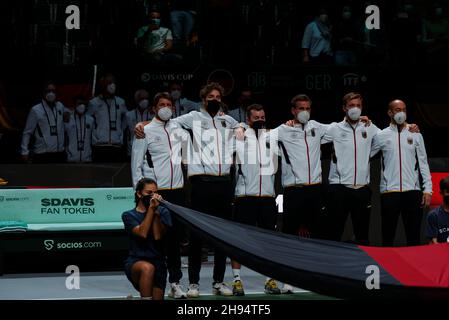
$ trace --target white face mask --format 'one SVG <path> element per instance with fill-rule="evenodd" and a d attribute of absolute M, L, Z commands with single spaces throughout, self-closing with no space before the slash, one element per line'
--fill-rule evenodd
<path fill-rule="evenodd" d="M 76 112 L 80 114 L 83 114 L 85 112 L 86 106 L 83 104 L 81 104 L 76 107 Z"/>
<path fill-rule="evenodd" d="M 304 110 L 304 111 L 299 112 L 297 115 L 297 120 L 301 123 L 305 125 L 309 121 L 310 117 L 310 113 L 309 112 Z"/>
<path fill-rule="evenodd" d="M 173 90 L 170 94 L 172 99 L 175 100 L 176 100 L 180 99 L 181 95 L 181 91 L 179 90 Z"/>
<path fill-rule="evenodd" d="M 107 88 L 107 92 L 112 95 L 114 95 L 116 90 L 116 84 L 114 83 L 112 83 L 108 85 Z"/>
<path fill-rule="evenodd" d="M 399 112 L 395 114 L 393 118 L 395 122 L 399 125 L 402 125 L 406 120 L 406 113 L 404 112 Z"/>
<path fill-rule="evenodd" d="M 160 109 L 159 109 L 158 113 L 158 117 L 163 121 L 168 121 L 172 116 L 172 111 L 170 107 L 164 107 Z"/>
<path fill-rule="evenodd" d="M 56 94 L 53 92 L 49 92 L 46 94 L 46 98 L 47 102 L 54 102 L 56 98 Z"/>
<path fill-rule="evenodd" d="M 139 108 L 143 110 L 147 108 L 149 104 L 149 103 L 148 99 L 143 99 L 145 100 L 141 100 L 139 103 Z"/>
<path fill-rule="evenodd" d="M 355 121 L 359 120 L 361 113 L 361 109 L 357 107 L 353 107 L 353 108 L 347 110 L 347 114 L 350 119 L 354 121 Z"/>

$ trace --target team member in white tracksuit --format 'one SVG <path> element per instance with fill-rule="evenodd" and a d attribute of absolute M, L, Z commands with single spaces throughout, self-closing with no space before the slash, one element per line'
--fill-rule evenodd
<path fill-rule="evenodd" d="M 420 133 L 411 133 L 406 121 L 406 104 L 400 100 L 394 100 L 389 103 L 388 115 L 391 119 L 391 124 L 374 137 L 371 156 L 380 151 L 382 152 L 381 161 L 382 165 L 380 189 L 381 195 L 382 223 L 382 237 L 384 246 L 393 246 L 399 215 L 402 214 L 407 240 L 407 245 L 420 245 L 420 234 L 423 206 L 429 206 L 432 194 L 432 184 L 423 137 Z M 422 186 L 420 182 L 420 173 L 422 178 Z"/>
<path fill-rule="evenodd" d="M 125 124 L 124 119 L 127 109 L 123 99 L 115 95 L 116 89 L 116 81 L 113 75 L 107 75 L 100 80 L 101 94 L 89 101 L 87 114 L 93 117 L 95 125 L 93 135 L 93 151 L 92 157 L 94 162 L 115 162 L 124 160 L 123 147 L 123 132 Z"/>
<path fill-rule="evenodd" d="M 63 104 L 56 100 L 56 88 L 54 83 L 50 82 L 44 86 L 43 95 L 41 102 L 31 108 L 23 133 L 21 147 L 21 154 L 24 161 L 28 161 L 30 152 L 29 145 L 32 136 L 34 139 L 34 143 L 31 150 L 33 163 L 56 163 L 65 161 L 64 142 L 64 130 L 63 115 L 65 108 Z"/>
<path fill-rule="evenodd" d="M 282 161 L 282 179 L 284 206 L 283 232 L 306 237 L 316 236 L 317 232 L 316 222 L 323 206 L 322 195 L 321 143 L 326 131 L 329 126 L 310 119 L 311 105 L 311 100 L 307 95 L 299 94 L 292 99 L 291 113 L 294 117 L 293 126 L 282 125 L 269 133 L 277 136 L 279 143 L 279 150 Z"/>
<path fill-rule="evenodd" d="M 85 114 L 86 108 L 86 100 L 82 97 L 75 97 L 75 109 L 74 114 L 70 116 L 69 121 L 65 124 L 66 144 L 67 162 L 92 162 L 92 150 L 91 146 L 92 140 L 92 135 L 94 123 L 94 119 L 90 116 Z"/>
<path fill-rule="evenodd" d="M 127 152 L 128 156 L 131 156 L 132 145 L 134 141 L 134 129 L 137 123 L 144 121 L 150 121 L 154 116 L 151 109 L 152 108 L 151 104 L 149 100 L 149 92 L 143 89 L 140 89 L 135 92 L 134 98 L 136 103 L 136 109 L 129 111 L 125 114 L 125 128 L 124 132 L 126 133 L 127 141 Z"/>
<path fill-rule="evenodd" d="M 227 115 L 223 115 L 220 111 L 222 107 L 221 100 L 224 90 L 218 83 L 211 83 L 201 88 L 200 95 L 202 102 L 201 111 L 194 111 L 171 120 L 186 129 L 192 131 L 192 156 L 189 161 L 188 168 L 188 175 L 192 184 L 191 195 L 191 204 L 195 210 L 227 219 L 231 219 L 231 204 L 233 195 L 230 174 L 234 151 L 233 144 L 234 139 L 233 135 L 235 130 L 243 131 L 242 125 Z M 190 242 L 189 255 L 189 289 L 187 293 L 188 297 L 199 297 L 199 277 L 201 266 L 202 239 L 192 234 Z M 213 280 L 213 293 L 219 295 L 232 295 L 232 291 L 223 282 L 226 265 L 226 256 L 219 250 L 215 250 Z M 141 123 L 136 126 L 136 134 L 140 135 Z"/>
<path fill-rule="evenodd" d="M 333 240 L 340 241 L 348 213 L 351 214 L 354 232 L 357 243 L 367 245 L 369 242 L 369 228 L 371 204 L 371 191 L 368 185 L 370 181 L 370 156 L 373 137 L 380 131 L 374 124 L 367 126 L 360 121 L 360 115 L 362 111 L 362 95 L 353 92 L 346 94 L 343 98 L 343 111 L 347 114 L 342 122 L 331 124 L 323 138 L 324 142 L 333 142 L 334 152 L 332 156 L 329 177 L 329 198 L 328 208 L 330 221 L 328 235 Z"/>
<path fill-rule="evenodd" d="M 188 156 L 191 145 L 190 136 L 187 131 L 179 127 L 175 122 L 171 120 L 173 106 L 171 98 L 167 93 L 157 93 L 153 102 L 153 110 L 156 116 L 151 122 L 144 127 L 145 139 L 136 139 L 133 144 L 131 162 L 133 185 L 135 186 L 143 177 L 152 179 L 157 182 L 159 194 L 166 200 L 175 204 L 185 206 L 184 182 L 182 166 L 183 155 Z M 175 298 L 185 298 L 186 295 L 179 283 L 182 277 L 181 266 L 180 248 L 179 243 L 183 233 L 178 221 L 173 217 L 172 221 L 173 225 L 167 236 L 167 265 L 169 273 L 169 277 L 170 287 L 169 296 Z"/>
<path fill-rule="evenodd" d="M 245 139 L 236 141 L 236 166 L 235 209 L 234 220 L 238 222 L 271 230 L 275 230 L 276 220 L 276 209 L 274 183 L 275 175 L 277 171 L 278 160 L 277 149 L 277 140 L 268 134 L 265 128 L 265 112 L 263 106 L 256 104 L 248 106 L 247 113 L 247 122 L 249 127 L 245 132 Z M 232 261 L 232 266 L 234 278 L 233 285 L 233 294 L 237 296 L 244 295 L 243 284 L 240 277 L 240 272 L 241 266 L 237 261 Z M 265 292 L 271 294 L 279 294 L 280 292 L 274 279 L 267 277 L 265 285 Z"/>
<path fill-rule="evenodd" d="M 192 130 L 193 138 L 193 156 L 188 166 L 188 175 L 192 184 L 191 199 L 192 206 L 195 210 L 227 219 L 231 219 L 232 188 L 230 170 L 233 160 L 233 130 L 241 126 L 237 121 L 226 115 L 221 115 L 220 111 L 222 107 L 221 100 L 224 90 L 218 83 L 212 83 L 203 87 L 200 92 L 203 105 L 201 111 L 193 111 L 185 115 L 172 119 L 186 129 Z M 190 241 L 189 256 L 189 290 L 186 294 L 190 297 L 199 297 L 199 279 L 201 264 L 202 240 L 193 234 Z M 217 295 L 232 295 L 232 291 L 223 283 L 226 265 L 226 257 L 219 249 L 215 250 L 213 280 L 213 293 Z"/>

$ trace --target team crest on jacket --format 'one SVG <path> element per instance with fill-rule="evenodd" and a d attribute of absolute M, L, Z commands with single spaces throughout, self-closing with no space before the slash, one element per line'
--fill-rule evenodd
<path fill-rule="evenodd" d="M 226 128 L 226 122 L 227 121 L 223 120 L 221 121 L 222 127 Z"/>
<path fill-rule="evenodd" d="M 293 132 L 291 135 L 292 138 L 298 138 L 299 136 L 298 132 Z"/>
<path fill-rule="evenodd" d="M 365 140 L 367 137 L 367 133 L 364 129 L 364 131 L 362 131 L 362 136 Z"/>
<path fill-rule="evenodd" d="M 313 128 L 312 127 L 311 132 L 312 137 L 315 137 L 315 129 Z"/>
<path fill-rule="evenodd" d="M 408 144 L 412 145 L 413 143 L 413 138 L 412 137 L 408 137 L 407 140 Z"/>
<path fill-rule="evenodd" d="M 159 136 L 155 136 L 155 142 L 157 143 L 161 142 L 161 137 Z"/>

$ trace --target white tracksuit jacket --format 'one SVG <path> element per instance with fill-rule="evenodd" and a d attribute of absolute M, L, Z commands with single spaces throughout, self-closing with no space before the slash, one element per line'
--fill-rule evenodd
<path fill-rule="evenodd" d="M 145 139 L 136 139 L 133 144 L 131 158 L 131 165 L 133 184 L 134 188 L 139 180 L 144 177 L 152 179 L 156 181 L 160 190 L 166 190 L 182 188 L 184 184 L 182 168 L 182 163 L 183 157 L 190 152 L 190 135 L 171 120 L 165 123 L 155 118 L 149 124 L 144 127 Z"/>
<path fill-rule="evenodd" d="M 370 180 L 370 156 L 373 137 L 380 131 L 373 123 L 368 126 L 359 121 L 355 127 L 354 127 L 345 120 L 341 122 L 331 124 L 323 138 L 323 142 L 333 142 L 335 155 L 331 161 L 329 176 L 329 184 L 342 184 L 351 187 L 359 187 L 369 184 Z"/>
<path fill-rule="evenodd" d="M 380 189 L 381 193 L 392 192 L 401 192 L 413 190 L 422 190 L 419 180 L 419 172 L 423 179 L 423 192 L 432 194 L 432 182 L 423 138 L 420 133 L 411 133 L 406 126 L 399 133 L 398 128 L 395 124 L 391 124 L 390 126 L 384 129 L 375 136 L 373 141 L 372 156 L 382 150 L 382 167 Z"/>
<path fill-rule="evenodd" d="M 245 140 L 236 140 L 236 178 L 235 197 L 251 196 L 266 197 L 275 197 L 274 184 L 275 174 L 277 170 L 277 142 L 274 138 L 270 142 L 270 135 L 264 130 L 259 131 L 260 135 L 257 139 L 254 129 L 249 128 L 245 131 Z"/>
<path fill-rule="evenodd" d="M 37 154 L 56 152 L 60 152 L 64 151 L 64 130 L 63 115 L 65 108 L 63 104 L 57 101 L 52 109 L 43 99 L 40 103 L 32 107 L 28 115 L 26 124 L 23 133 L 21 147 L 21 155 L 29 155 L 29 144 L 32 135 L 35 139 L 34 145 L 32 147 L 33 152 Z"/>
<path fill-rule="evenodd" d="M 236 120 L 227 115 L 217 115 L 212 118 L 203 108 L 199 111 L 194 111 L 171 120 L 186 129 L 192 130 L 193 134 L 192 149 L 191 158 L 188 165 L 188 176 L 199 175 L 205 175 L 222 176 L 230 174 L 230 168 L 233 162 L 233 155 L 235 148 L 233 129 L 241 126 Z"/>
<path fill-rule="evenodd" d="M 293 127 L 282 125 L 270 132 L 270 135 L 277 136 L 279 143 L 279 150 L 282 160 L 282 184 L 284 188 L 297 185 L 310 185 L 322 183 L 321 154 L 321 146 L 323 138 L 329 125 L 322 124 L 311 119 L 304 127 L 300 124 L 297 124 Z"/>

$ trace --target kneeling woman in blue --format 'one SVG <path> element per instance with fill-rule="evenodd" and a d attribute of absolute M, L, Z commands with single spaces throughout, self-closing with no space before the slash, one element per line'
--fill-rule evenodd
<path fill-rule="evenodd" d="M 143 178 L 136 185 L 135 197 L 136 207 L 129 211 L 123 212 L 122 217 L 126 231 L 129 235 L 130 239 L 129 244 L 129 255 L 125 262 L 125 272 L 127 277 L 133 285 L 140 293 L 142 299 L 147 299 L 162 300 L 164 296 L 167 272 L 164 250 L 163 240 L 166 229 L 172 225 L 170 214 L 169 210 L 159 202 L 163 199 L 157 192 L 157 185 L 155 181 L 151 179 Z"/>

